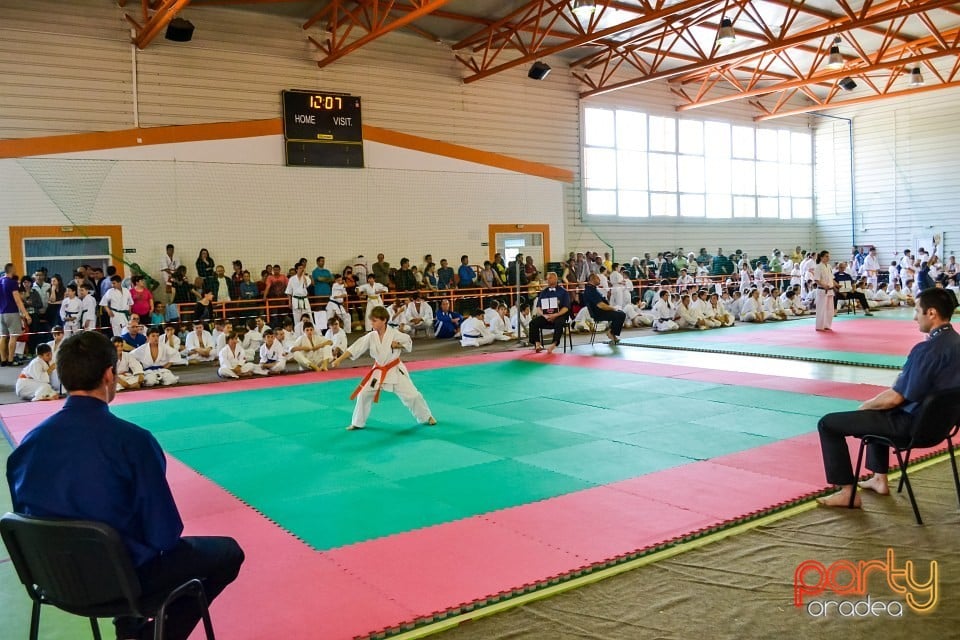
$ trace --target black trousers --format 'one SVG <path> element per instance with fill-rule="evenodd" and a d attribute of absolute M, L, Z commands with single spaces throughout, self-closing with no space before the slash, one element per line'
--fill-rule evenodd
<path fill-rule="evenodd" d="M 610 332 L 615 336 L 620 336 L 623 325 L 626 319 L 626 315 L 624 312 L 615 310 L 598 310 L 589 313 L 597 323 L 605 321 L 610 324 Z"/>
<path fill-rule="evenodd" d="M 549 327 L 553 328 L 553 345 L 560 345 L 563 335 L 564 327 L 567 322 L 567 314 L 559 315 L 552 321 L 548 320 L 542 315 L 538 315 L 531 320 L 529 327 L 530 341 L 531 345 L 542 344 L 542 330 Z"/>
<path fill-rule="evenodd" d="M 891 410 L 860 410 L 827 414 L 819 421 L 818 426 L 826 479 L 832 485 L 852 485 L 855 481 L 846 440 L 846 436 L 880 435 L 894 439 L 909 438 L 913 425 L 913 415 L 898 409 Z M 887 473 L 889 462 L 889 447 L 874 442 L 867 447 L 866 467 L 876 473 Z"/>
<path fill-rule="evenodd" d="M 229 537 L 183 537 L 175 548 L 149 561 L 135 570 L 140 580 L 143 594 L 147 595 L 170 590 L 193 578 L 197 578 L 202 581 L 209 604 L 235 579 L 244 560 L 244 553 L 236 541 Z M 186 640 L 201 618 L 201 613 L 192 598 L 181 598 L 168 607 L 164 637 L 170 640 Z M 118 639 L 137 638 L 152 638 L 153 630 L 152 624 L 145 624 L 143 620 L 135 618 L 118 618 L 114 620 Z"/>
<path fill-rule="evenodd" d="M 869 312 L 870 310 L 865 294 L 861 292 L 847 292 L 843 293 L 837 293 L 834 297 L 834 305 L 836 310 L 839 301 L 844 300 L 854 300 L 859 302 L 864 311 Z"/>

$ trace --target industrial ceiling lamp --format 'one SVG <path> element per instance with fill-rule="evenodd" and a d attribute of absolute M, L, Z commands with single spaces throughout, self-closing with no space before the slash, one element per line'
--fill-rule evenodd
<path fill-rule="evenodd" d="M 911 77 L 909 85 L 911 87 L 919 87 L 924 85 L 925 83 L 919 66 L 913 68 L 911 72 Z"/>
<path fill-rule="evenodd" d="M 596 10 L 596 5 L 594 0 L 575 0 L 572 9 L 572 13 L 581 21 L 591 18 L 590 17 Z"/>
<path fill-rule="evenodd" d="M 840 88 L 846 91 L 851 91 L 857 87 L 857 84 L 849 77 L 845 77 L 839 81 L 838 84 Z"/>
<path fill-rule="evenodd" d="M 528 71 L 528 78 L 536 80 L 541 80 L 545 79 L 551 70 L 550 66 L 544 62 L 540 61 L 535 61 Z"/>
<path fill-rule="evenodd" d="M 826 66 L 828 69 L 835 70 L 843 69 L 844 63 L 839 46 L 841 39 L 839 36 L 834 38 L 833 44 L 830 49 L 828 62 Z"/>
<path fill-rule="evenodd" d="M 717 33 L 717 44 L 720 46 L 728 46 L 733 44 L 736 38 L 734 29 L 732 24 L 732 20 L 728 18 L 723 18 Z"/>

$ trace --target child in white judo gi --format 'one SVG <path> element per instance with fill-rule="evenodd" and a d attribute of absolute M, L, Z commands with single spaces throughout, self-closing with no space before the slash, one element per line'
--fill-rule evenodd
<path fill-rule="evenodd" d="M 330 365 L 334 368 L 338 366 L 348 357 L 354 360 L 368 351 L 374 360 L 373 366 L 350 397 L 356 401 L 351 425 L 346 430 L 364 429 L 373 403 L 378 401 L 382 389 L 395 393 L 420 424 L 436 425 L 437 421 L 433 417 L 422 395 L 414 386 L 400 357 L 402 351 L 410 352 L 412 348 L 412 338 L 392 327 L 387 326 L 389 315 L 385 307 L 375 307 L 370 315 L 373 330 L 359 339 Z"/>
<path fill-rule="evenodd" d="M 37 348 L 37 356 L 31 360 L 29 364 L 21 370 L 15 385 L 16 395 L 21 399 L 31 401 L 40 401 L 57 399 L 60 395 L 50 386 L 50 375 L 55 367 L 52 350 L 48 344 L 40 344 Z"/>

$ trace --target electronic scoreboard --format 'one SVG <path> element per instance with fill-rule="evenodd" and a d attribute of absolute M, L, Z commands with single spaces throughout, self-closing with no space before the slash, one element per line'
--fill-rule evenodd
<path fill-rule="evenodd" d="M 282 94 L 282 99 L 286 162 L 287 166 L 311 166 L 360 168 L 364 167 L 361 110 L 361 97 L 343 94 L 296 90 L 284 90 Z"/>

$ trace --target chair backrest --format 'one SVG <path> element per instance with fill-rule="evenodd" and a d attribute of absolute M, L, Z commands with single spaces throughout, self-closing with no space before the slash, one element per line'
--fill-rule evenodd
<path fill-rule="evenodd" d="M 960 422 L 960 388 L 954 388 L 939 391 L 929 394 L 921 404 L 912 437 L 911 448 L 922 448 L 935 446 L 941 443 Z"/>
<path fill-rule="evenodd" d="M 87 615 L 85 609 L 92 606 L 118 602 L 118 609 L 113 615 L 134 614 L 140 593 L 139 581 L 134 571 L 128 552 L 118 534 L 110 527 L 98 522 L 43 518 L 7 513 L 0 520 L 0 534 L 9 552 L 20 579 L 32 597 L 77 615 Z"/>

